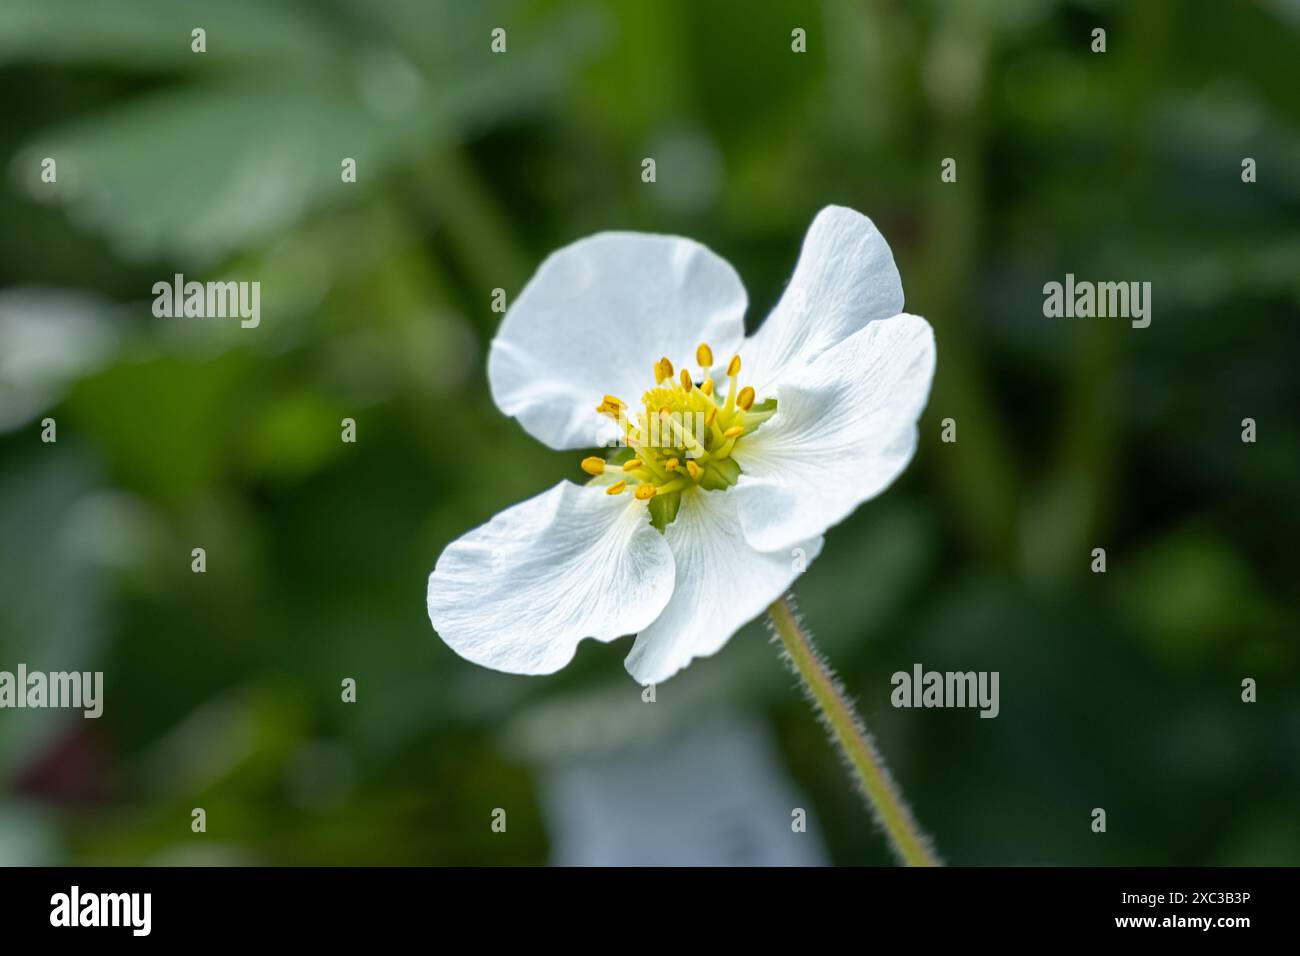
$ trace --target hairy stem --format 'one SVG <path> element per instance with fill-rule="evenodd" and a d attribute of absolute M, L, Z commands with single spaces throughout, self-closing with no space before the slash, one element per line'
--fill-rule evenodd
<path fill-rule="evenodd" d="M 807 695 L 816 708 L 820 719 L 839 748 L 879 826 L 883 829 L 900 861 L 910 866 L 934 866 L 941 865 L 927 838 L 920 830 L 865 726 L 836 676 L 799 620 L 789 595 L 775 602 L 768 608 L 770 627 L 783 644 L 787 663 L 802 682 Z"/>

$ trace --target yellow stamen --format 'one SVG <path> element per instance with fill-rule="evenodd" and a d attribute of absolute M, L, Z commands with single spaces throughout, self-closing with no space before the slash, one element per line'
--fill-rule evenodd
<path fill-rule="evenodd" d="M 735 483 L 736 466 L 725 463 L 741 438 L 774 413 L 766 406 L 756 412 L 756 388 L 739 383 L 742 361 L 737 353 L 725 365 L 727 378 L 713 377 L 716 357 L 709 343 L 700 343 L 695 352 L 696 364 L 677 369 L 666 355 L 653 363 L 655 386 L 644 392 L 634 413 L 619 396 L 605 395 L 597 411 L 615 420 L 626 434 L 625 444 L 630 448 L 626 461 L 594 456 L 582 460 L 582 470 L 592 476 L 610 475 L 601 485 L 610 496 L 632 489 L 636 500 L 647 502 L 694 486 L 716 491 Z M 698 384 L 693 378 L 696 368 L 701 370 Z"/>
<path fill-rule="evenodd" d="M 734 410 L 736 397 L 738 390 L 738 380 L 735 374 L 732 374 L 730 370 L 734 365 L 738 371 L 739 363 L 738 356 L 733 359 L 729 369 L 729 376 L 727 395 L 724 405 L 724 410 L 729 414 Z"/>

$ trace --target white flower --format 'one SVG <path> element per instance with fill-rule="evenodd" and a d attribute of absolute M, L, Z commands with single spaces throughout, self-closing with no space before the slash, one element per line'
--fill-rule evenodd
<path fill-rule="evenodd" d="M 745 292 L 735 271 L 711 250 L 683 237 L 605 232 L 562 248 L 546 260 L 509 310 L 491 347 L 487 369 L 493 399 L 535 437 L 555 449 L 593 448 L 623 438 L 622 454 L 584 459 L 587 484 L 564 482 L 495 516 L 447 547 L 428 580 L 429 620 L 446 643 L 469 661 L 516 674 L 550 674 L 569 662 L 583 637 L 604 641 L 637 633 L 625 667 L 642 684 L 662 682 L 696 658 L 712 654 L 784 592 L 822 547 L 824 532 L 889 485 L 911 459 L 935 364 L 934 334 L 925 319 L 904 313 L 901 283 L 888 245 L 869 219 L 844 207 L 827 207 L 812 222 L 790 285 L 756 334 L 744 338 Z"/>

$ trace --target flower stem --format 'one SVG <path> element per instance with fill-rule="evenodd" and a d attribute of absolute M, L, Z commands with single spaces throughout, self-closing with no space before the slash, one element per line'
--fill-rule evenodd
<path fill-rule="evenodd" d="M 834 673 L 799 620 L 789 595 L 775 602 L 768 608 L 770 627 L 783 644 L 787 663 L 802 681 L 807 695 L 818 710 L 820 719 L 839 748 L 879 826 L 884 830 L 899 860 L 909 866 L 936 866 L 941 864 L 928 839 L 920 830 L 864 724 Z"/>

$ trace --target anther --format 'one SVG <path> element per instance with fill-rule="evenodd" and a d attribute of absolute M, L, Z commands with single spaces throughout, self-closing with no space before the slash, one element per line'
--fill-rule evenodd
<path fill-rule="evenodd" d="M 671 472 L 676 471 L 680 465 L 679 459 L 675 458 L 670 458 L 665 464 L 665 470 Z"/>
<path fill-rule="evenodd" d="M 591 456 L 582 460 L 581 465 L 582 470 L 593 476 L 598 476 L 603 474 L 605 470 L 605 460 L 595 456 Z"/>
<path fill-rule="evenodd" d="M 707 396 L 712 396 L 714 392 L 714 384 L 712 378 L 705 378 L 700 387 L 702 393 Z"/>
<path fill-rule="evenodd" d="M 672 363 L 667 357 L 663 357 L 659 361 L 655 363 L 654 371 L 656 384 L 661 384 L 672 377 L 674 373 L 674 369 Z"/>
<path fill-rule="evenodd" d="M 623 468 L 624 472 L 631 472 L 644 466 L 644 462 L 639 459 L 634 458 L 624 463 Z"/>
<path fill-rule="evenodd" d="M 643 501 L 655 497 L 657 490 L 655 486 L 651 484 L 639 484 L 636 488 L 634 494 L 637 499 Z"/>
<path fill-rule="evenodd" d="M 745 430 L 744 425 L 734 425 L 724 431 L 724 437 L 728 439 L 736 438 L 744 434 Z"/>
<path fill-rule="evenodd" d="M 747 411 L 753 406 L 756 395 L 753 386 L 745 386 L 740 392 L 737 398 L 737 403 L 741 409 Z"/>
<path fill-rule="evenodd" d="M 687 470 L 693 480 L 699 480 L 702 471 L 698 465 L 692 460 L 688 460 L 686 464 Z"/>
<path fill-rule="evenodd" d="M 735 355 L 730 361 L 727 367 L 726 374 L 730 377 L 734 377 L 739 374 L 741 367 L 741 360 L 739 355 Z"/>
<path fill-rule="evenodd" d="M 710 347 L 707 343 L 703 343 L 696 349 L 696 355 L 697 363 L 707 370 L 713 365 L 713 354 Z"/>
<path fill-rule="evenodd" d="M 627 488 L 628 482 L 625 480 L 621 480 L 609 486 L 606 490 L 606 495 L 617 495 L 623 492 Z"/>
<path fill-rule="evenodd" d="M 680 373 L 680 380 L 683 391 L 691 392 L 693 388 L 693 382 L 689 370 L 685 368 L 683 368 Z"/>
<path fill-rule="evenodd" d="M 716 419 L 718 414 L 718 410 L 717 406 L 713 406 L 706 412 L 705 421 L 706 426 L 711 427 Z"/>

